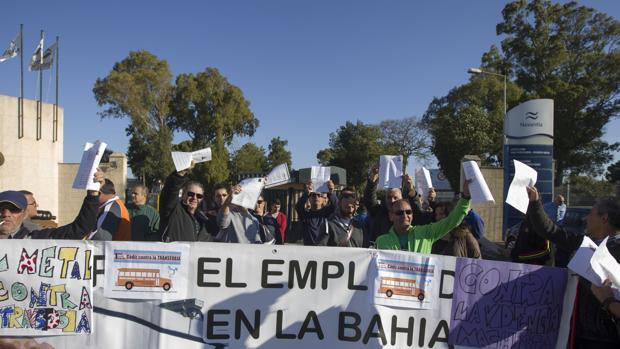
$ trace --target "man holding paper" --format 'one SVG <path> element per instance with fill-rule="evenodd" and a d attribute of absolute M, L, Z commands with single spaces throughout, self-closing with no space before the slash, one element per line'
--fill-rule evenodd
<path fill-rule="evenodd" d="M 592 291 L 591 283 L 583 277 L 579 277 L 578 293 L 577 324 L 576 330 L 577 348 L 620 348 L 620 319 L 613 320 L 613 316 L 609 312 L 611 303 L 618 302 L 613 296 L 609 296 L 601 302 Z M 593 240 L 595 244 L 599 245 L 607 238 L 607 248 L 616 261 L 620 264 L 620 204 L 616 198 L 604 198 L 596 201 L 586 219 L 586 233 Z M 526 218 L 534 231 L 543 237 L 553 242 L 559 247 L 571 252 L 577 250 L 581 245 L 584 239 L 584 235 L 572 233 L 565 228 L 559 226 L 552 221 L 545 212 L 536 187 L 530 186 L 527 190 L 529 197 L 529 205 L 526 214 Z"/>
<path fill-rule="evenodd" d="M 31 231 L 24 226 L 23 222 L 27 215 L 27 211 L 28 203 L 23 193 L 15 191 L 5 191 L 0 194 L 0 239 L 10 238 L 13 239 L 81 239 L 95 230 L 97 223 L 97 215 L 99 204 L 99 190 L 88 190 L 78 215 L 73 222 L 67 225 L 56 228 L 35 230 Z M 104 181 L 104 174 L 98 168 L 94 175 L 93 184 L 102 185 Z"/>
<path fill-rule="evenodd" d="M 336 195 L 334 193 L 334 185 L 331 180 L 326 182 L 330 197 L 327 199 L 327 194 L 313 191 L 313 183 L 307 183 L 303 194 L 296 204 L 295 208 L 299 218 L 299 221 L 302 225 L 302 229 L 304 245 L 311 246 L 324 245 L 325 241 L 328 237 L 328 227 L 327 220 L 335 210 L 337 201 Z M 309 211 L 305 206 L 308 201 L 310 205 Z M 325 200 L 329 200 L 329 204 L 325 205 Z"/>
<path fill-rule="evenodd" d="M 271 243 L 275 242 L 273 237 L 268 230 L 263 230 L 263 227 L 256 217 L 253 216 L 249 209 L 233 202 L 237 201 L 234 197 L 239 197 L 243 190 L 242 186 L 238 184 L 231 189 L 232 195 L 230 195 L 218 211 L 217 221 L 220 231 L 214 241 L 223 242 L 248 244 L 255 243 Z M 256 202 L 258 199 L 250 200 Z"/>
<path fill-rule="evenodd" d="M 204 190 L 201 183 L 194 181 L 190 181 L 187 177 L 189 170 L 193 168 L 194 162 L 192 162 L 190 168 L 174 172 L 168 176 L 163 187 L 160 198 L 160 229 L 163 241 L 213 241 L 212 236 L 207 232 L 206 223 L 208 218 L 199 208 L 204 196 Z M 179 198 L 179 192 L 182 188 L 181 198 Z"/>
<path fill-rule="evenodd" d="M 469 210 L 470 195 L 469 188 L 469 180 L 463 186 L 463 197 L 459 200 L 451 213 L 445 218 L 431 224 L 417 226 L 412 224 L 413 218 L 413 211 L 409 201 L 401 199 L 395 202 L 391 205 L 390 214 L 390 219 L 393 224 L 392 228 L 385 234 L 378 237 L 376 243 L 377 249 L 394 250 L 401 250 L 419 253 L 431 253 L 433 243 L 441 238 L 459 225 L 460 225 Z"/>

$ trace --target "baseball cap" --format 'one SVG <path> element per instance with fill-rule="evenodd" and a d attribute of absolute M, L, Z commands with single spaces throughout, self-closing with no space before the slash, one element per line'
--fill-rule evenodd
<path fill-rule="evenodd" d="M 5 191 L 0 193 L 0 203 L 4 202 L 9 203 L 13 205 L 21 210 L 25 210 L 28 204 L 27 205 L 27 200 L 25 196 L 21 192 L 15 191 Z"/>

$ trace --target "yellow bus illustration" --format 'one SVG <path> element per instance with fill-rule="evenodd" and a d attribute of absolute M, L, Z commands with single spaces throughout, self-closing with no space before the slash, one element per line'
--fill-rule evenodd
<path fill-rule="evenodd" d="M 116 283 L 117 286 L 124 286 L 127 290 L 131 290 L 134 287 L 162 287 L 164 291 L 169 291 L 172 285 L 171 279 L 162 277 L 160 277 L 160 269 L 127 268 L 118 268 L 118 275 Z"/>
<path fill-rule="evenodd" d="M 421 301 L 425 298 L 424 290 L 416 286 L 416 280 L 412 279 L 408 279 L 391 277 L 381 277 L 379 293 L 385 293 L 386 297 L 391 297 L 394 295 L 416 297 Z"/>

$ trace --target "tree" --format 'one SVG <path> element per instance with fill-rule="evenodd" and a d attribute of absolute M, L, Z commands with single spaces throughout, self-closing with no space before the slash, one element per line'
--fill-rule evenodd
<path fill-rule="evenodd" d="M 237 175 L 245 173 L 261 173 L 267 171 L 267 158 L 265 155 L 265 149 L 256 145 L 256 144 L 250 142 L 244 144 L 239 150 L 234 153 L 232 161 L 234 171 L 234 175 Z"/>
<path fill-rule="evenodd" d="M 335 132 L 330 134 L 329 148 L 321 150 L 317 154 L 317 158 L 322 165 L 338 166 L 344 168 L 347 172 L 347 183 L 359 187 L 365 182 L 367 171 L 371 165 L 377 162 L 379 157 L 383 151 L 381 144 L 381 132 L 378 126 L 374 125 L 368 125 L 358 120 L 356 123 L 348 121 Z"/>
<path fill-rule="evenodd" d="M 583 173 L 597 175 L 602 173 L 604 165 L 612 159 L 611 155 L 618 147 L 619 143 L 609 144 L 601 139 L 605 125 L 613 118 L 618 116 L 620 102 L 617 97 L 620 90 L 620 53 L 619 49 L 620 35 L 620 23 L 611 17 L 593 9 L 570 2 L 563 4 L 552 4 L 549 0 L 519 1 L 506 4 L 502 12 L 504 21 L 497 25 L 497 34 L 506 36 L 502 43 L 505 60 L 513 68 L 517 83 L 526 91 L 522 99 L 547 98 L 554 99 L 554 156 L 556 160 L 556 185 L 560 184 L 566 171 L 576 174 Z"/>
<path fill-rule="evenodd" d="M 620 182 L 620 161 L 617 161 L 611 165 L 607 168 L 606 178 L 609 182 L 614 183 Z"/>
<path fill-rule="evenodd" d="M 484 75 L 477 75 L 472 77 L 468 83 L 452 89 L 446 96 L 433 99 L 423 117 L 423 123 L 432 138 L 431 150 L 437 159 L 440 167 L 453 188 L 458 188 L 460 179 L 460 163 L 465 155 L 477 155 L 487 164 L 501 167 L 503 155 L 503 128 L 504 112 L 503 99 L 504 81 L 496 76 Z M 498 51 L 494 46 L 483 55 L 481 67 L 485 70 L 492 71 L 503 68 Z M 507 87 L 507 105 L 515 105 L 523 93 L 517 85 L 508 80 Z"/>
<path fill-rule="evenodd" d="M 206 68 L 206 70 L 197 74 L 182 74 L 177 77 L 171 107 L 174 117 L 171 121 L 171 126 L 176 130 L 182 131 L 187 133 L 195 146 L 201 147 L 214 144 L 221 139 L 227 146 L 231 144 L 235 136 L 252 136 L 259 124 L 249 107 L 250 103 L 245 99 L 241 90 L 232 84 L 214 68 Z"/>
<path fill-rule="evenodd" d="M 269 151 L 267 158 L 267 168 L 271 169 L 281 164 L 286 163 L 290 171 L 292 168 L 292 156 L 290 151 L 286 150 L 286 146 L 288 145 L 288 141 L 278 137 L 272 138 L 268 147 Z"/>
<path fill-rule="evenodd" d="M 233 85 L 214 68 L 206 68 L 205 71 L 195 74 L 181 74 L 177 77 L 171 105 L 173 117 L 170 124 L 173 129 L 188 133 L 195 149 L 211 146 L 212 150 L 212 160 L 205 166 L 197 168 L 198 179 L 210 187 L 218 183 L 225 181 L 230 177 L 229 156 L 226 146 L 231 144 L 235 136 L 252 136 L 260 123 L 249 108 L 250 104 L 244 97 L 241 89 Z"/>
<path fill-rule="evenodd" d="M 403 169 L 407 168 L 408 159 L 413 156 L 419 159 L 427 159 L 430 151 L 430 139 L 419 118 L 413 116 L 397 120 L 387 120 L 380 122 L 379 127 L 382 135 L 381 142 L 384 148 L 392 154 L 403 155 Z"/>
<path fill-rule="evenodd" d="M 134 174 L 148 183 L 165 178 L 173 169 L 172 159 L 169 155 L 171 150 L 172 132 L 167 124 L 169 117 L 169 106 L 172 88 L 171 83 L 171 75 L 167 61 L 159 59 L 147 51 L 132 52 L 123 60 L 114 64 L 112 71 L 103 79 L 97 78 L 93 91 L 98 105 L 107 108 L 97 114 L 102 118 L 128 118 L 132 121 L 125 131 L 129 137 L 128 162 Z"/>

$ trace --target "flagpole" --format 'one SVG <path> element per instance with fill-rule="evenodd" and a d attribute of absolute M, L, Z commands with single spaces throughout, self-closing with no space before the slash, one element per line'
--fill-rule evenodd
<path fill-rule="evenodd" d="M 58 90 L 59 86 L 59 36 L 56 36 L 56 50 L 55 54 L 56 64 L 56 82 L 55 93 L 56 91 L 55 100 L 53 120 L 53 142 L 56 142 L 58 138 L 58 106 L 59 94 Z"/>
<path fill-rule="evenodd" d="M 40 86 L 39 91 L 40 93 L 39 97 L 39 101 L 37 111 L 37 122 L 36 139 L 37 141 L 41 139 L 41 135 L 42 111 L 42 84 L 43 70 L 40 66 L 39 73 L 39 82 Z M 44 49 L 44 45 L 41 46 L 40 53 L 40 60 L 39 64 L 42 65 L 43 61 L 42 60 Z M 44 38 L 44 33 L 41 29 L 40 36 L 42 42 Z"/>
<path fill-rule="evenodd" d="M 20 74 L 20 97 L 18 101 L 18 139 L 23 138 L 23 105 L 24 91 L 23 74 L 24 76 L 23 67 L 23 24 L 20 24 L 20 63 L 21 67 Z"/>

